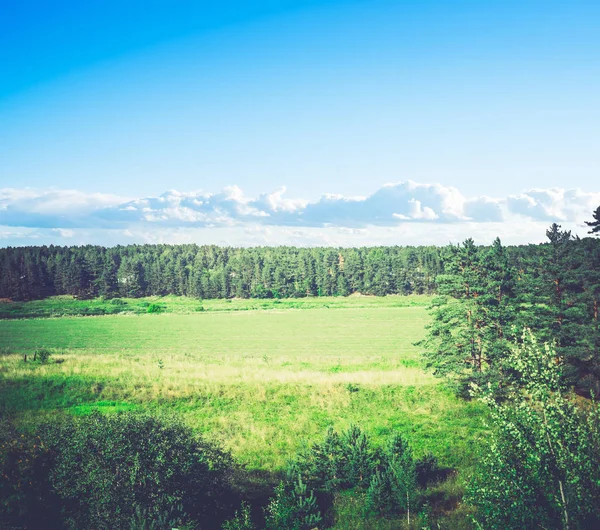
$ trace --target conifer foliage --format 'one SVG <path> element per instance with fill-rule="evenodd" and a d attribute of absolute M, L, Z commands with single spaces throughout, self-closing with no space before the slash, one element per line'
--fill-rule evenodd
<path fill-rule="evenodd" d="M 512 331 L 511 324 L 514 299 L 515 272 L 499 239 L 489 248 L 477 247 L 472 239 L 467 239 L 463 244 L 449 247 L 444 257 L 445 273 L 437 277 L 438 293 L 431 306 L 433 318 L 427 338 L 419 344 L 424 346 L 427 365 L 439 376 L 447 377 L 459 393 L 465 395 L 471 382 L 476 381 L 480 383 L 495 381 L 503 377 L 504 363 Z"/>
<path fill-rule="evenodd" d="M 108 298 L 117 296 L 128 297 L 182 295 L 207 299 L 232 297 L 249 298 L 279 298 L 313 296 L 344 296 L 354 293 L 378 295 L 395 294 L 427 294 L 433 292 L 436 275 L 442 270 L 439 248 L 433 247 L 315 248 L 278 247 L 274 248 L 242 248 L 189 245 L 136 245 L 107 248 L 89 245 L 81 247 L 24 247 L 0 249 L 0 297 L 15 300 L 28 300 L 66 294 L 82 298 L 101 296 Z"/>
<path fill-rule="evenodd" d="M 420 343 L 424 348 L 427 364 L 438 376 L 446 378 L 459 394 L 466 396 L 471 382 L 479 384 L 493 383 L 497 392 L 501 393 L 518 380 L 518 375 L 507 360 L 511 343 L 518 339 L 524 326 L 529 326 L 542 341 L 555 342 L 557 351 L 566 361 L 562 377 L 582 394 L 600 393 L 600 241 L 590 238 L 578 239 L 554 223 L 546 232 L 548 243 L 521 247 L 504 247 L 498 238 L 491 247 L 477 247 L 470 238 L 461 245 L 448 247 L 443 257 L 444 273 L 437 276 L 437 296 L 430 305 L 433 320 L 425 340 Z"/>
<path fill-rule="evenodd" d="M 586 221 L 586 224 L 591 227 L 590 234 L 595 234 L 600 233 L 600 206 L 593 212 L 593 216 L 594 220 L 590 222 Z"/>

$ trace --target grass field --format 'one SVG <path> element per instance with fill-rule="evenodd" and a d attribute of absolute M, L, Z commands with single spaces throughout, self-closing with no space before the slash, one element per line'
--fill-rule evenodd
<path fill-rule="evenodd" d="M 160 306 L 162 313 L 191 314 L 201 312 L 285 309 L 344 308 L 367 308 L 427 306 L 429 296 L 421 295 L 376 297 L 372 296 L 328 297 L 314 297 L 283 299 L 217 299 L 201 300 L 193 298 L 176 296 L 133 298 L 79 300 L 67 295 L 25 302 L 7 302 L 0 299 L 0 319 L 23 318 L 34 318 L 74 316 L 89 316 L 113 314 L 146 314 L 150 305 L 154 304 Z"/>
<path fill-rule="evenodd" d="M 203 303 L 210 308 L 229 305 L 229 310 L 209 310 L 194 313 L 128 314 L 94 317 L 18 319 L 0 321 L 0 405 L 26 425 L 33 425 L 41 418 L 63 413 L 84 414 L 95 408 L 109 412 L 121 409 L 151 409 L 178 413 L 193 427 L 223 445 L 249 468 L 269 472 L 278 471 L 302 445 L 321 437 L 329 424 L 341 430 L 355 422 L 380 442 L 396 430 L 408 437 L 417 455 L 432 451 L 444 466 L 465 470 L 471 467 L 482 427 L 480 406 L 457 399 L 421 368 L 420 351 L 413 343 L 423 337 L 428 319 L 424 297 L 406 298 L 395 297 L 377 298 L 358 297 L 342 299 L 314 299 L 287 301 L 216 301 Z M 42 346 L 57 349 L 47 365 L 23 361 L 23 356 Z M 246 310 L 250 304 L 266 304 L 260 310 Z M 187 300 L 177 301 L 185 309 Z"/>

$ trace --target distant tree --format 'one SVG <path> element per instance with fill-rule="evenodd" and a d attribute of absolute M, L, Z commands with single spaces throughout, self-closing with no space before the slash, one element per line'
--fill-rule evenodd
<path fill-rule="evenodd" d="M 122 297 L 138 297 L 143 295 L 144 288 L 143 273 L 141 263 L 138 259 L 132 258 L 126 258 L 122 260 L 117 273 L 117 280 L 119 287 L 119 292 Z"/>

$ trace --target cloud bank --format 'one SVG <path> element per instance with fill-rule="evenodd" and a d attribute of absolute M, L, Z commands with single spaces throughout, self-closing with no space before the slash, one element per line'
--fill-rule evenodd
<path fill-rule="evenodd" d="M 591 219 L 591 213 L 600 203 L 600 193 L 573 189 L 533 189 L 505 197 L 467 196 L 454 187 L 405 181 L 386 185 L 365 198 L 328 194 L 313 202 L 287 197 L 284 188 L 248 198 L 238 186 L 230 186 L 217 193 L 168 191 L 157 197 L 131 198 L 72 190 L 0 189 L 0 245 L 39 244 L 81 244 L 86 243 L 111 244 L 138 242 L 191 242 L 242 245 L 262 244 L 329 245 L 402 244 L 441 244 L 476 236 L 485 243 L 499 235 L 512 243 L 538 242 L 544 239 L 544 227 L 555 221 L 585 236 L 584 221 Z"/>

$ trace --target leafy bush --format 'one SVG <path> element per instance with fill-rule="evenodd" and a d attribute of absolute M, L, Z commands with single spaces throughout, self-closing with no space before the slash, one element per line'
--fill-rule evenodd
<path fill-rule="evenodd" d="M 225 522 L 222 526 L 222 530 L 255 530 L 256 528 L 252 521 L 251 516 L 250 505 L 246 502 L 242 502 L 240 509 L 236 511 L 235 516 L 231 519 Z"/>
<path fill-rule="evenodd" d="M 229 473 L 232 467 L 232 457 L 193 435 L 189 429 L 176 421 L 128 412 L 106 415 L 96 412 L 87 416 L 44 425 L 38 430 L 39 440 L 32 440 L 22 448 L 17 447 L 10 450 L 3 463 L 3 476 L 9 475 L 8 487 L 10 506 L 15 519 L 32 517 L 34 513 L 43 513 L 47 521 L 39 528 L 98 529 L 116 529 L 143 528 L 161 530 L 174 527 L 170 523 L 200 520 L 211 528 L 217 528 L 229 512 L 232 494 L 229 484 Z M 29 461 L 16 467 L 15 459 L 22 454 L 31 454 Z M 60 525 L 48 524 L 48 514 L 59 513 Z M 0 480 L 4 500 L 7 482 Z"/>
<path fill-rule="evenodd" d="M 550 529 L 571 528 L 600 528 L 600 433 L 600 408 L 596 402 L 579 407 L 561 388 L 562 363 L 552 346 L 541 347 L 531 333 L 525 332 L 521 345 L 512 348 L 510 363 L 519 373 L 523 388 L 514 390 L 509 400 L 499 403 L 494 399 L 493 390 L 474 388 L 474 394 L 489 407 L 493 430 L 491 436 L 485 439 L 485 455 L 468 489 L 467 500 L 477 508 L 476 519 L 482 527 L 491 529 L 544 528 Z"/>
<path fill-rule="evenodd" d="M 379 515 L 394 515 L 406 513 L 409 524 L 411 515 L 416 513 L 420 502 L 419 485 L 419 477 L 425 484 L 437 471 L 437 461 L 431 454 L 419 462 L 420 476 L 417 471 L 417 463 L 413 458 L 412 452 L 406 440 L 398 435 L 393 436 L 383 449 L 373 447 L 368 437 L 357 426 L 353 426 L 339 436 L 331 427 L 322 442 L 313 444 L 310 449 L 302 453 L 289 466 L 287 487 L 290 488 L 296 478 L 313 490 L 320 501 L 331 500 L 331 494 L 344 489 L 361 489 L 365 491 L 367 512 Z M 330 493 L 329 497 L 322 493 Z"/>
<path fill-rule="evenodd" d="M 35 436 L 18 433 L 10 423 L 6 421 L 0 421 L 0 515 L 0 521 L 15 527 L 24 526 L 28 528 L 55 528 L 59 527 L 60 515 L 59 506 L 55 497 L 52 493 L 49 482 L 48 471 L 52 461 L 52 455 L 39 436 Z"/>
<path fill-rule="evenodd" d="M 147 309 L 147 313 L 159 313 L 163 312 L 166 308 L 166 306 L 158 304 L 152 303 L 148 305 Z"/>
<path fill-rule="evenodd" d="M 193 523 L 187 522 L 186 518 L 181 516 L 183 510 L 182 505 L 172 506 L 162 513 L 158 514 L 149 513 L 148 509 L 138 505 L 130 519 L 127 530 L 193 530 L 197 526 Z"/>
<path fill-rule="evenodd" d="M 39 348 L 35 350 L 34 355 L 34 360 L 36 360 L 43 364 L 47 363 L 52 354 L 51 350 L 47 348 Z"/>
<path fill-rule="evenodd" d="M 128 303 L 120 298 L 115 298 L 109 301 L 111 305 L 119 306 L 128 305 L 126 304 Z"/>
<path fill-rule="evenodd" d="M 368 438 L 358 426 L 351 426 L 348 430 L 340 435 L 330 427 L 323 442 L 314 444 L 308 451 L 303 453 L 291 464 L 289 473 L 293 476 L 298 473 L 312 486 L 319 490 L 332 492 L 337 489 L 344 489 L 356 487 L 367 488 L 377 466 L 378 454 L 372 447 Z"/>
<path fill-rule="evenodd" d="M 341 437 L 341 447 L 343 458 L 343 467 L 342 484 L 344 487 L 367 486 L 375 468 L 377 455 L 372 448 L 369 440 L 366 434 L 362 432 L 360 428 L 356 426 L 351 426 Z"/>

